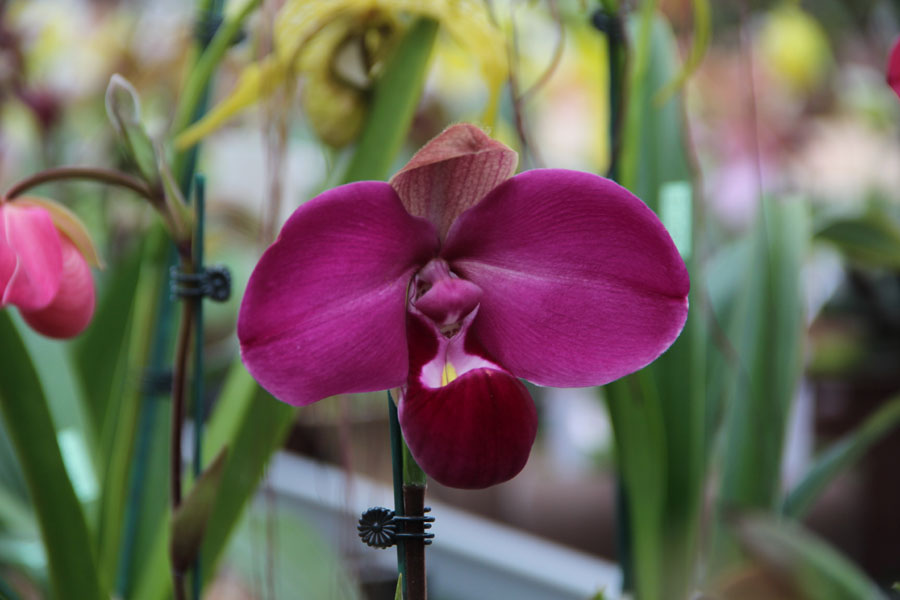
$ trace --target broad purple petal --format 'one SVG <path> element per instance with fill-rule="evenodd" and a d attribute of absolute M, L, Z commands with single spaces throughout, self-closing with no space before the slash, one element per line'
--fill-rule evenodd
<path fill-rule="evenodd" d="M 41 309 L 51 302 L 59 290 L 62 273 L 62 253 L 59 233 L 56 229 L 48 212 L 42 208 L 31 206 L 19 206 L 8 202 L 0 205 L 0 306 L 11 304 L 25 310 Z"/>
<path fill-rule="evenodd" d="M 492 356 L 513 374 L 544 386 L 574 387 L 604 384 L 641 368 L 659 356 L 678 337 L 686 318 L 689 280 L 686 268 L 664 227 L 650 209 L 624 188 L 606 179 L 591 174 L 559 170 L 535 170 L 519 174 L 493 191 L 485 200 L 461 216 L 450 231 L 442 254 L 455 272 L 479 286 L 483 292 L 472 332 Z"/>
<path fill-rule="evenodd" d="M 488 358 L 474 340 L 465 337 L 465 328 L 452 341 L 442 337 L 432 325 L 412 313 L 409 320 L 410 359 L 410 379 L 399 402 L 399 418 L 404 437 L 414 458 L 429 476 L 444 485 L 469 489 L 483 488 L 509 480 L 520 472 L 526 463 L 536 435 L 537 417 L 534 403 L 523 384 Z M 432 379 L 435 370 L 439 370 L 448 359 L 460 370 L 457 378 L 444 385 Z"/>
<path fill-rule="evenodd" d="M 277 241 L 264 253 L 250 279 L 239 314 L 238 331 L 244 364 L 260 384 L 280 400 L 301 406 L 335 394 L 381 390 L 402 385 L 407 377 L 408 363 L 405 330 L 407 286 L 414 272 L 436 253 L 437 237 L 431 224 L 408 215 L 393 189 L 384 182 L 359 182 L 325 192 L 299 208 L 286 223 Z"/>
<path fill-rule="evenodd" d="M 893 89 L 896 94 L 900 97 L 900 38 L 898 38 L 894 45 L 890 54 L 886 77 L 888 85 Z"/>
<path fill-rule="evenodd" d="M 506 146 L 492 139 L 477 127 L 467 124 L 457 124 L 448 128 L 422 148 L 390 181 L 410 214 L 428 219 L 435 225 L 442 239 L 456 218 L 487 195 L 492 189 L 510 177 L 515 171 L 518 159 L 517 154 Z"/>
<path fill-rule="evenodd" d="M 59 236 L 62 247 L 62 272 L 61 283 L 57 294 L 47 306 L 34 311 L 20 310 L 25 321 L 36 331 L 44 335 L 55 338 L 71 338 L 82 332 L 90 322 L 95 308 L 95 293 L 91 271 L 84 256 L 71 240 L 65 236 Z"/>

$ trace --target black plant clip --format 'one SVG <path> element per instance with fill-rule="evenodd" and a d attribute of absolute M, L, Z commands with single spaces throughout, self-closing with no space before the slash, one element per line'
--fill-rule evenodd
<path fill-rule="evenodd" d="M 207 297 L 218 302 L 224 302 L 230 297 L 231 289 L 231 278 L 229 270 L 224 266 L 203 267 L 198 273 L 183 273 L 173 266 L 170 271 L 171 283 L 171 291 L 173 295 L 182 298 L 198 298 Z"/>
<path fill-rule="evenodd" d="M 358 533 L 363 542 L 369 546 L 383 549 L 393 546 L 398 540 L 411 539 L 423 539 L 425 545 L 431 544 L 434 537 L 434 533 L 418 532 L 407 532 L 406 523 L 422 523 L 422 529 L 429 529 L 436 518 L 428 516 L 398 516 L 392 510 L 381 507 L 374 507 L 365 511 L 358 521 Z M 424 512 L 430 512 L 430 507 L 425 507 Z"/>
<path fill-rule="evenodd" d="M 171 392 L 173 375 L 171 369 L 154 369 L 147 368 L 144 372 L 140 382 L 141 393 L 148 396 L 160 396 L 165 395 Z"/>
<path fill-rule="evenodd" d="M 591 18 L 591 22 L 594 27 L 602 33 L 608 36 L 611 42 L 616 43 L 622 43 L 625 39 L 625 32 L 622 19 L 617 13 L 608 12 L 602 8 L 598 8 L 593 14 Z"/>

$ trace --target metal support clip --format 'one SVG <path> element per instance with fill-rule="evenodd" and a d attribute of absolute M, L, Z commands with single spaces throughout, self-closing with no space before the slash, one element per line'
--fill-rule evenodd
<path fill-rule="evenodd" d="M 224 266 L 214 266 L 203 268 L 199 273 L 183 273 L 173 266 L 170 272 L 172 294 L 178 297 L 185 298 L 207 297 L 218 302 L 224 302 L 230 297 L 231 289 L 231 278 L 229 270 Z"/>
<path fill-rule="evenodd" d="M 381 507 L 375 507 L 367 510 L 358 521 L 358 533 L 363 542 L 372 547 L 381 548 L 387 548 L 396 544 L 398 540 L 411 539 L 422 539 L 425 545 L 431 544 L 434 537 L 433 533 L 407 531 L 407 524 L 416 523 L 421 523 L 423 529 L 429 529 L 436 518 L 428 516 L 397 516 L 392 510 Z M 430 507 L 424 507 L 425 513 L 430 512 Z"/>

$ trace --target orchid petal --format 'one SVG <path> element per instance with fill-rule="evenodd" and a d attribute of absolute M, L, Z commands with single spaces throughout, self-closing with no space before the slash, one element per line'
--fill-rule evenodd
<path fill-rule="evenodd" d="M 27 206 L 20 207 L 10 203 L 0 204 L 0 307 L 11 303 L 23 310 L 36 310 L 44 307 L 52 301 L 60 287 L 63 265 L 60 236 L 53 224 L 50 214 L 42 208 Z"/>
<path fill-rule="evenodd" d="M 70 240 L 87 261 L 88 265 L 96 267 L 103 268 L 104 264 L 87 229 L 76 214 L 60 203 L 49 199 L 31 196 L 16 198 L 16 206 L 36 206 L 42 208 L 48 212 L 56 229 Z"/>
<path fill-rule="evenodd" d="M 895 43 L 892 49 L 889 60 L 886 79 L 889 86 L 893 89 L 896 94 L 900 97 L 900 38 Z"/>
<path fill-rule="evenodd" d="M 459 124 L 450 127 L 423 147 L 390 181 L 410 214 L 431 220 L 443 239 L 456 218 L 483 198 L 493 189 L 514 174 L 517 162 L 517 154 L 504 145 L 490 138 L 477 127 L 467 124 Z"/>
<path fill-rule="evenodd" d="M 214 132 L 239 113 L 263 98 L 270 96 L 290 78 L 290 64 L 280 60 L 274 56 L 269 56 L 259 62 L 247 66 L 241 73 L 235 88 L 228 97 L 209 111 L 206 115 L 183 131 L 175 139 L 176 148 L 184 150 L 196 145 L 200 140 Z"/>
<path fill-rule="evenodd" d="M 527 390 L 520 381 L 484 356 L 483 351 L 466 333 L 467 325 L 452 340 L 440 335 L 433 325 L 412 313 L 408 322 L 410 349 L 410 379 L 399 403 L 398 414 L 404 438 L 415 460 L 430 477 L 444 485 L 469 489 L 483 488 L 509 480 L 520 472 L 526 463 L 536 435 L 537 419 L 535 406 Z M 434 378 L 435 372 L 444 370 L 447 363 L 453 365 L 452 381 L 443 382 Z"/>
<path fill-rule="evenodd" d="M 687 316 L 688 273 L 668 233 L 651 210 L 627 190 L 608 180 L 591 174 L 559 170 L 535 170 L 519 174 L 493 191 L 485 200 L 461 216 L 450 230 L 442 256 L 456 273 L 478 285 L 483 291 L 472 332 L 492 356 L 514 375 L 544 386 L 577 387 L 603 384 L 644 367 L 667 349 L 680 333 Z"/>
<path fill-rule="evenodd" d="M 44 335 L 55 338 L 71 338 L 82 332 L 90 323 L 95 307 L 95 291 L 90 267 L 77 246 L 63 234 L 60 238 L 62 250 L 62 273 L 60 286 L 57 294 L 50 304 L 36 311 L 20 310 L 23 318 L 34 330 Z"/>
<path fill-rule="evenodd" d="M 261 385 L 282 401 L 297 405 L 308 404 L 334 394 L 381 390 L 403 385 L 408 369 L 405 329 L 407 286 L 416 269 L 427 262 L 437 250 L 437 237 L 430 223 L 408 215 L 390 185 L 380 182 L 359 182 L 332 189 L 304 204 L 289 218 L 276 242 L 263 255 L 251 277 L 239 312 L 238 331 L 244 364 Z"/>

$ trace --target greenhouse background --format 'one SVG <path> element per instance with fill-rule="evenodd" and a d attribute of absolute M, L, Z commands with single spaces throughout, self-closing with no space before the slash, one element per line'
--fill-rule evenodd
<path fill-rule="evenodd" d="M 892 0 L 193 0 L 0 0 L 0 291 L 0 406 L 0 599 L 410 599 L 438 599 L 870 599 L 900 598 L 900 3 Z M 291 226 L 353 181 L 398 182 L 436 142 L 468 126 L 491 152 L 517 152 L 516 173 L 547 169 L 586 172 L 619 183 L 654 212 L 691 279 L 681 336 L 604 384 L 554 388 L 515 370 L 505 353 L 494 362 L 535 401 L 537 432 L 523 468 L 487 484 L 447 485 L 403 419 L 408 382 L 292 402 L 266 380 L 249 340 L 250 288 L 289 286 L 290 275 L 257 284 L 266 248 L 290 242 Z M 54 238 L 80 256 L 86 288 L 58 301 L 82 304 L 42 321 L 20 289 L 29 258 L 47 251 L 44 233 L 30 246 L 16 228 L 26 210 L 49 215 Z M 360 541 L 364 511 L 383 506 L 392 514 L 390 548 L 373 548 Z M 285 377 L 306 373 L 304 363 L 278 349 L 259 362 L 285 361 Z M 330 356 L 329 334 L 318 334 L 296 356 Z M 430 511 L 404 507 L 403 486 L 419 488 Z M 346 218 L 366 230 L 381 217 L 362 206 Z M 340 359 L 381 343 L 377 338 L 349 344 Z M 594 319 L 572 314 L 588 341 Z M 463 433 L 449 460 L 469 457 Z M 575 344 L 572 354 L 614 352 Z M 458 377 L 448 361 L 441 387 Z M 284 305 L 285 330 L 298 309 Z M 347 248 L 346 262 L 371 253 Z M 384 364 L 395 362 L 385 335 Z M 414 289 L 425 271 L 405 275 Z M 439 242 L 457 234 L 447 222 Z"/>

